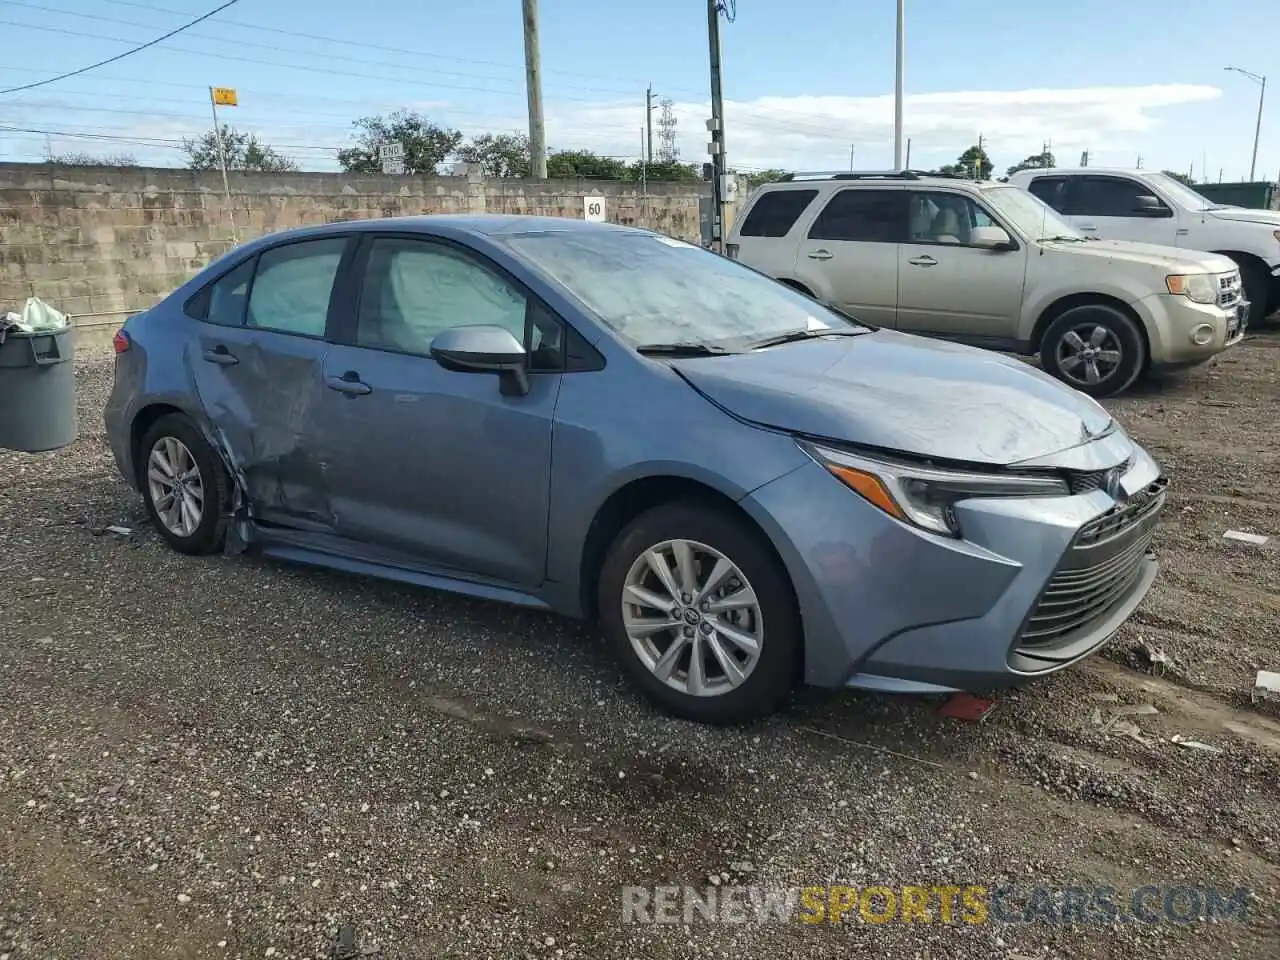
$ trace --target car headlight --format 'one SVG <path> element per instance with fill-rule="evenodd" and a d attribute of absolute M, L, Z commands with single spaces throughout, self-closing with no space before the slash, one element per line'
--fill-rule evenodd
<path fill-rule="evenodd" d="M 1166 276 L 1166 285 L 1170 294 L 1185 296 L 1196 303 L 1216 303 L 1218 292 L 1212 277 L 1207 274 L 1184 274 Z"/>
<path fill-rule="evenodd" d="M 1070 492 L 1066 481 L 1056 475 L 1042 474 L 983 473 L 920 465 L 888 458 L 861 456 L 809 443 L 801 443 L 806 452 L 852 490 L 889 515 L 934 533 L 958 538 L 960 531 L 954 510 L 955 503 L 966 499 L 1067 496 Z"/>

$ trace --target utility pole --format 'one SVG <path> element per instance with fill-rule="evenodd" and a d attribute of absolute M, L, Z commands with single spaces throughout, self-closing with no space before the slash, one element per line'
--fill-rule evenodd
<path fill-rule="evenodd" d="M 653 165 L 653 125 L 652 121 L 653 103 L 653 92 L 652 85 L 649 85 L 646 91 L 646 119 L 647 141 L 647 151 L 646 156 L 648 165 Z"/>
<path fill-rule="evenodd" d="M 852 173 L 854 170 L 855 144 L 851 144 L 850 150 L 850 154 L 849 169 Z"/>
<path fill-rule="evenodd" d="M 897 0 L 895 79 L 894 151 L 894 163 L 896 171 L 904 169 L 903 160 L 903 105 L 904 91 L 905 19 L 904 0 Z"/>
<path fill-rule="evenodd" d="M 534 179 L 547 179 L 547 158 L 541 84 L 541 76 L 538 31 L 538 0 L 523 0 L 523 19 L 531 162 L 531 174 Z"/>
<path fill-rule="evenodd" d="M 712 158 L 712 248 L 719 253 L 724 254 L 724 226 L 726 218 L 725 185 L 726 164 L 721 66 L 721 54 L 719 12 L 719 0 L 707 0 L 709 54 L 710 60 L 711 107 L 712 116 L 707 125 L 711 136 L 710 150 Z"/>
<path fill-rule="evenodd" d="M 978 141 L 977 145 L 978 151 L 978 155 L 975 159 L 973 170 L 973 179 L 977 180 L 981 178 L 983 164 L 982 160 L 984 148 L 984 136 L 980 133 L 978 137 Z"/>
<path fill-rule="evenodd" d="M 1254 139 L 1249 178 L 1250 183 L 1254 181 L 1258 148 L 1259 144 L 1261 123 L 1265 98 L 1266 83 L 1267 77 L 1235 66 L 1226 66 L 1225 70 L 1238 73 L 1259 84 L 1260 88 Z"/>

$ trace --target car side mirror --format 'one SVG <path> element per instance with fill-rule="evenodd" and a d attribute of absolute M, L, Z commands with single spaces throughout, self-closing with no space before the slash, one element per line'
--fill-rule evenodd
<path fill-rule="evenodd" d="M 972 227 L 969 241 L 970 245 L 978 248 L 1001 252 L 1014 250 L 1015 246 L 1009 234 L 1002 228 L 995 226 Z"/>
<path fill-rule="evenodd" d="M 1140 195 L 1135 198 L 1133 211 L 1137 216 L 1152 217 L 1166 217 L 1170 212 L 1158 198 L 1152 195 Z"/>
<path fill-rule="evenodd" d="M 522 396 L 529 393 L 528 368 L 528 357 L 524 347 L 506 328 L 495 325 L 457 325 L 441 332 L 431 341 L 430 354 L 442 368 L 456 372 L 477 373 L 494 373 L 499 374 L 502 394 Z"/>

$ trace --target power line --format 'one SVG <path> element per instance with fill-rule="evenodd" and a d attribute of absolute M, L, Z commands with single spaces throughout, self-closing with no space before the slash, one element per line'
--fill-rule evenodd
<path fill-rule="evenodd" d="M 508 62 L 459 57 L 413 49 L 401 48 L 338 37 L 327 36 L 261 25 L 226 18 L 218 20 L 218 25 L 235 27 L 316 41 L 435 60 L 508 69 L 522 72 L 524 66 Z M 105 0 L 116 5 L 174 15 L 185 15 L 185 11 L 129 0 Z M 601 74 L 559 70 L 545 70 L 547 74 L 578 78 L 601 79 Z M 636 82 L 633 78 L 615 76 L 603 77 L 632 85 Z M 55 8 L 40 7 L 51 12 L 76 15 L 74 11 Z M 613 92 L 630 92 L 628 88 L 616 88 Z M 695 93 L 687 89 L 671 88 L 683 93 Z M 211 39 L 225 39 L 211 37 L 207 34 L 196 34 Z M 35 7 L 35 4 L 23 2 L 22 6 Z M 17 5 L 10 0 L 11 5 Z"/>
<path fill-rule="evenodd" d="M 223 37 L 201 32 L 191 32 L 186 35 L 196 39 L 276 52 L 284 52 L 358 64 L 403 69 L 419 69 L 408 65 L 389 63 L 385 58 L 377 59 L 347 56 L 326 51 L 308 50 L 240 39 Z M 145 28 L 151 25 L 131 20 L 55 8 L 19 0 L 5 0 L 5 5 L 124 26 Z M 484 80 L 510 85 L 516 83 L 515 78 L 453 71 L 443 75 L 473 80 Z M 404 55 L 435 58 L 450 60 L 455 59 L 426 53 L 345 41 L 351 44 Z M 340 40 L 262 27 L 258 29 L 330 43 L 345 42 Z M 603 87 L 585 88 L 579 83 L 574 86 L 580 90 L 595 90 L 614 93 L 630 93 L 628 89 Z M 23 24 L 35 29 L 49 29 L 38 26 Z M 103 38 L 127 42 L 121 38 Z M 473 61 L 461 60 L 466 64 Z M 220 21 L 227 24 L 234 21 Z"/>
<path fill-rule="evenodd" d="M 222 5 L 152 40 L 134 47 L 122 53 L 103 60 L 51 78 L 12 88 L 0 90 L 0 96 L 42 86 L 85 73 L 94 69 L 120 60 L 156 45 L 236 4 L 240 0 L 227 0 Z"/>

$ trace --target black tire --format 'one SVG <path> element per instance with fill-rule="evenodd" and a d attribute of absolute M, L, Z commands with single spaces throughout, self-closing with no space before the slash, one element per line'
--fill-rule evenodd
<path fill-rule="evenodd" d="M 1041 341 L 1040 358 L 1044 371 L 1092 397 L 1110 397 L 1127 390 L 1144 370 L 1147 363 L 1147 349 L 1145 340 L 1136 322 L 1119 308 L 1103 303 L 1079 305 L 1064 311 L 1047 328 Z M 1104 375 L 1098 382 L 1088 383 L 1080 373 L 1074 372 L 1080 367 L 1062 366 L 1062 352 L 1072 350 L 1064 341 L 1073 332 L 1080 336 L 1080 330 L 1095 330 L 1100 327 L 1107 332 L 1101 348 L 1108 351 L 1118 349 L 1120 353 L 1119 362 L 1103 371 L 1102 364 L 1096 364 Z M 1092 337 L 1084 336 L 1083 340 L 1090 341 Z"/>
<path fill-rule="evenodd" d="M 771 714 L 781 707 L 797 682 L 803 633 L 789 579 L 777 556 L 759 532 L 726 511 L 700 503 L 682 502 L 657 506 L 638 517 L 622 530 L 608 551 L 598 582 L 598 612 L 604 635 L 629 679 L 646 697 L 667 713 L 697 722 L 719 725 L 746 723 Z M 714 696 L 697 696 L 672 688 L 653 674 L 633 647 L 622 618 L 625 580 L 633 564 L 647 551 L 661 543 L 679 539 L 693 541 L 715 549 L 737 567 L 756 595 L 763 629 L 758 661 L 740 684 Z M 722 670 L 708 651 L 703 662 L 711 665 L 711 675 Z M 673 633 L 664 638 L 655 636 L 655 642 L 675 642 Z"/>
<path fill-rule="evenodd" d="M 229 482 L 223 462 L 215 450 L 211 447 L 198 427 L 185 415 L 175 413 L 162 416 L 144 434 L 139 444 L 136 465 L 141 490 L 148 515 L 157 532 L 176 550 L 184 554 L 199 555 L 214 553 L 223 548 L 229 516 Z M 199 472 L 203 490 L 204 508 L 198 523 L 189 535 L 182 535 L 170 529 L 160 517 L 148 480 L 148 464 L 152 450 L 164 438 L 175 438 L 189 451 Z"/>
<path fill-rule="evenodd" d="M 1250 302 L 1249 325 L 1261 325 L 1280 303 L 1272 302 L 1272 284 L 1271 279 L 1264 267 L 1256 262 L 1247 260 L 1243 262 L 1236 261 L 1241 273 L 1244 298 Z"/>

